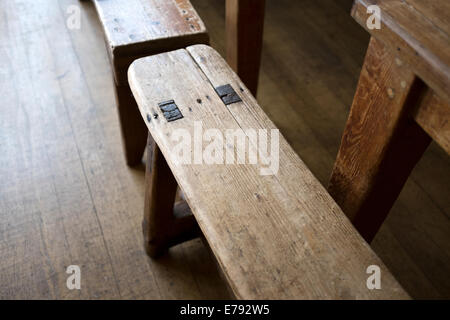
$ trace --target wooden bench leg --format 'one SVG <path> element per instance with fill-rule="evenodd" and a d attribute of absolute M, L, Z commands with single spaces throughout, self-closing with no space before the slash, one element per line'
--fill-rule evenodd
<path fill-rule="evenodd" d="M 387 51 L 381 42 L 373 38 L 370 43 L 354 100 L 346 126 L 337 158 L 331 177 L 329 188 L 330 193 L 364 238 L 370 242 L 376 234 L 394 203 L 412 170 L 431 141 L 427 134 L 416 124 L 412 117 L 412 111 L 420 102 L 426 89 L 421 81 L 417 79 L 407 66 L 393 54 Z"/>
<path fill-rule="evenodd" d="M 255 97 L 257 92 L 259 73 L 263 40 L 264 15 L 265 11 L 265 0 L 226 0 L 226 21 L 227 61 L 230 66 L 239 76 Z"/>
<path fill-rule="evenodd" d="M 143 227 L 145 246 L 148 255 L 155 258 L 165 253 L 170 247 L 178 244 L 198 237 L 201 233 L 195 220 L 186 202 L 182 201 L 174 204 L 177 188 L 177 183 L 164 157 L 149 133 L 147 147 L 146 189 Z"/>
<path fill-rule="evenodd" d="M 116 96 L 123 143 L 123 145 L 126 161 L 129 166 L 134 166 L 141 163 L 147 140 L 148 130 L 141 116 L 137 105 L 133 96 L 130 87 L 125 85 L 123 86 L 116 85 Z"/>

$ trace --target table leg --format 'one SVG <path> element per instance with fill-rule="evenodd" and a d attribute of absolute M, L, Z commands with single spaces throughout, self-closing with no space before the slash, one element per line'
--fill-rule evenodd
<path fill-rule="evenodd" d="M 257 92 L 262 47 L 264 20 L 265 4 L 265 0 L 226 0 L 226 32 L 227 54 L 227 61 L 232 68 L 239 76 L 255 97 Z"/>
<path fill-rule="evenodd" d="M 412 170 L 431 141 L 429 137 L 415 122 L 412 116 L 412 112 L 423 98 L 426 87 L 397 56 L 389 52 L 380 41 L 372 37 L 361 73 L 356 93 L 346 126 L 337 158 L 331 177 L 329 188 L 330 193 L 361 234 L 368 242 L 372 240 L 393 205 Z"/>

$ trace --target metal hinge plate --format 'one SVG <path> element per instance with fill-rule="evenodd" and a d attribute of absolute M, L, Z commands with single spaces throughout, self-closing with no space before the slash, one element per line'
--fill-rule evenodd
<path fill-rule="evenodd" d="M 226 106 L 227 105 L 243 101 L 241 99 L 230 84 L 225 85 L 221 86 L 215 88 L 215 90 Z"/>
<path fill-rule="evenodd" d="M 163 102 L 158 104 L 158 105 L 164 116 L 167 120 L 169 122 L 177 120 L 183 118 L 183 115 L 174 101 L 175 100 L 168 100 L 170 101 Z"/>

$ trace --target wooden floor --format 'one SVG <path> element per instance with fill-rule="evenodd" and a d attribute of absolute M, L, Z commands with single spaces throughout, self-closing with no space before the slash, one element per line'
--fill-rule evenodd
<path fill-rule="evenodd" d="M 172 249 L 169 254 L 157 261 L 150 260 L 144 253 L 140 226 L 143 208 L 144 168 L 130 169 L 124 165 L 114 98 L 111 73 L 99 24 L 92 5 L 88 2 L 81 5 L 81 30 L 70 30 L 66 27 L 67 7 L 79 4 L 78 0 L 1 0 L 0 8 L 0 299 L 208 299 L 227 298 L 228 294 L 211 258 L 199 239 Z M 259 96 L 261 105 L 320 181 L 326 185 L 338 147 L 368 42 L 368 35 L 349 16 L 351 1 L 317 0 L 278 0 L 268 2 Z M 415 298 L 450 298 L 450 196 L 450 158 L 433 143 L 413 173 L 392 212 L 373 243 L 373 247 L 408 292 Z M 224 54 L 224 0 L 191 0 L 209 29 L 213 46 Z M 71 291 L 66 288 L 67 265 L 80 265 L 82 272 L 82 289 Z"/>

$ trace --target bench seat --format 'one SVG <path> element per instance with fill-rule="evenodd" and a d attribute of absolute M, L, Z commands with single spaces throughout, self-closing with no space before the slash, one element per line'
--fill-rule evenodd
<path fill-rule="evenodd" d="M 382 262 L 358 233 L 331 197 L 281 135 L 279 137 L 279 169 L 268 175 L 261 175 L 261 165 L 243 164 L 181 164 L 173 150 L 178 143 L 171 138 L 176 129 L 187 130 L 194 136 L 200 122 L 204 132 L 208 129 L 218 129 L 225 137 L 227 129 L 262 129 L 270 131 L 277 128 L 265 114 L 249 91 L 218 53 L 208 46 L 197 45 L 188 48 L 137 60 L 130 67 L 128 76 L 131 88 L 143 118 L 153 138 L 185 196 L 186 200 L 234 295 L 240 299 L 406 299 L 408 296 Z M 369 290 L 366 284 L 369 276 L 366 272 L 370 265 L 378 265 L 381 270 L 381 290 Z M 242 101 L 226 105 L 216 91 L 217 87 L 230 84 Z M 168 122 L 160 105 L 173 100 L 183 117 Z M 162 174 L 154 187 L 163 186 L 170 177 Z M 157 193 L 153 190 L 149 195 L 155 202 Z M 249 150 L 256 147 L 250 141 Z M 164 191 L 160 191 L 159 196 L 164 196 Z"/>
<path fill-rule="evenodd" d="M 114 77 L 116 97 L 121 129 L 125 157 L 128 165 L 133 166 L 141 163 L 148 132 L 140 117 L 138 109 L 128 84 L 127 71 L 130 64 L 137 58 L 167 52 L 196 44 L 209 44 L 209 37 L 204 24 L 189 0 L 93 0 L 104 31 L 106 46 Z"/>
<path fill-rule="evenodd" d="M 127 85 L 127 70 L 130 63 L 137 58 L 183 48 L 193 44 L 208 43 L 209 39 L 205 26 L 192 5 L 188 0 L 94 0 L 97 12 L 103 27 L 107 49 L 114 65 L 113 69 L 116 81 L 120 85 Z"/>

